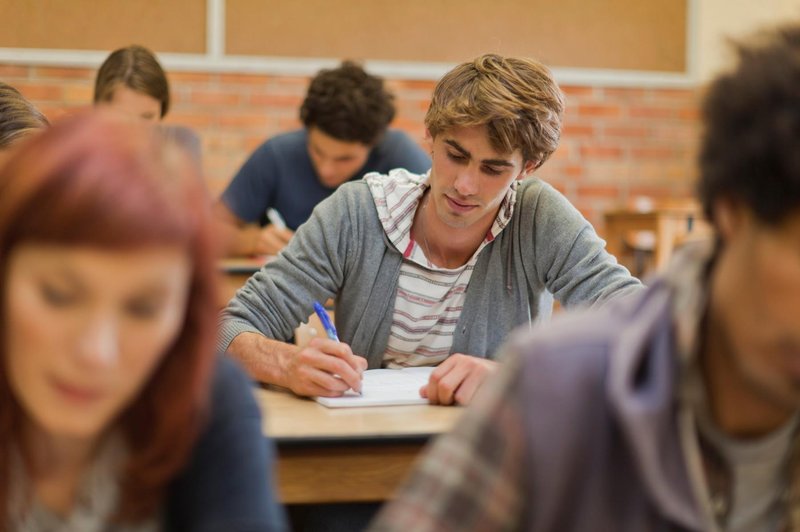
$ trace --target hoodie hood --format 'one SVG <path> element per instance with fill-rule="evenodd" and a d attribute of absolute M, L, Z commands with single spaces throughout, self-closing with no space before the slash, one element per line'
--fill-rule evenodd
<path fill-rule="evenodd" d="M 614 346 L 610 361 L 607 392 L 612 409 L 631 448 L 646 487 L 656 505 L 665 516 L 690 529 L 702 529 L 705 525 L 704 513 L 698 503 L 698 495 L 692 481 L 691 460 L 687 460 L 682 437 L 683 425 L 679 419 L 680 404 L 683 400 L 685 377 L 695 364 L 699 342 L 699 327 L 707 301 L 705 281 L 711 254 L 709 244 L 703 243 L 686 249 L 677 255 L 665 277 L 655 281 L 630 309 L 629 324 L 621 333 Z"/>

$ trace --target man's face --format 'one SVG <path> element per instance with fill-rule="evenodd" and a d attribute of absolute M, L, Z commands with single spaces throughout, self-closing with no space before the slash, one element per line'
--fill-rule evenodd
<path fill-rule="evenodd" d="M 325 186 L 331 188 L 337 187 L 350 179 L 365 164 L 370 153 L 371 147 L 359 142 L 343 141 L 328 135 L 312 125 L 308 130 L 308 150 L 312 163 L 321 183 Z"/>
<path fill-rule="evenodd" d="M 534 169 L 535 163 L 523 161 L 520 149 L 510 153 L 498 153 L 490 143 L 486 125 L 459 127 L 438 134 L 433 140 L 430 200 L 433 204 L 438 218 L 453 229 L 469 227 L 481 221 L 493 220 L 502 201 L 513 181 L 524 177 Z"/>
<path fill-rule="evenodd" d="M 710 310 L 723 338 L 722 344 L 737 380 L 743 383 L 737 393 L 751 396 L 780 410 L 792 410 L 800 408 L 800 213 L 794 214 L 777 227 L 763 226 L 747 209 L 728 206 L 729 221 L 721 230 L 724 245 L 712 274 L 712 286 Z"/>

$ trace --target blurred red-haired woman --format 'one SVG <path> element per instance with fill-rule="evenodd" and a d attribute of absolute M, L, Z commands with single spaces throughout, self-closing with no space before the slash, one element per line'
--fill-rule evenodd
<path fill-rule="evenodd" d="M 88 114 L 71 118 L 24 143 L 0 171 L 0 443 L 0 528 L 15 530 L 161 530 L 269 530 L 282 527 L 283 516 L 273 499 L 268 478 L 272 451 L 261 435 L 260 417 L 244 375 L 229 362 L 213 355 L 216 310 L 214 256 L 205 191 L 183 153 L 152 130 L 144 130 Z"/>

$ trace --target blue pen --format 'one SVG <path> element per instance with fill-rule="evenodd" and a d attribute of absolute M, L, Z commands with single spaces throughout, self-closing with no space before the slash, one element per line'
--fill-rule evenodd
<path fill-rule="evenodd" d="M 331 321 L 329 316 L 325 309 L 319 302 L 315 301 L 313 305 L 315 312 L 320 320 L 327 335 L 329 339 L 334 340 L 338 342 L 339 340 L 335 327 Z"/>
<path fill-rule="evenodd" d="M 322 305 L 316 300 L 313 304 L 315 312 L 320 320 L 328 338 L 338 342 L 339 340 L 334 324 L 331 322 L 330 317 Z M 362 395 L 362 392 L 353 390 L 358 396 Z"/>

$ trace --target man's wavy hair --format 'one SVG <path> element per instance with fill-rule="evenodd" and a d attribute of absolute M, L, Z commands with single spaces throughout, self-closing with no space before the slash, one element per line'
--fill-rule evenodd
<path fill-rule="evenodd" d="M 537 162 L 537 168 L 554 152 L 559 143 L 564 107 L 563 95 L 548 69 L 537 61 L 525 58 L 505 57 L 495 54 L 485 54 L 471 61 L 459 65 L 449 72 L 437 83 L 425 120 L 425 124 L 432 137 L 456 127 L 487 125 L 491 144 L 499 153 L 511 153 L 517 149 L 521 151 L 524 160 Z"/>

